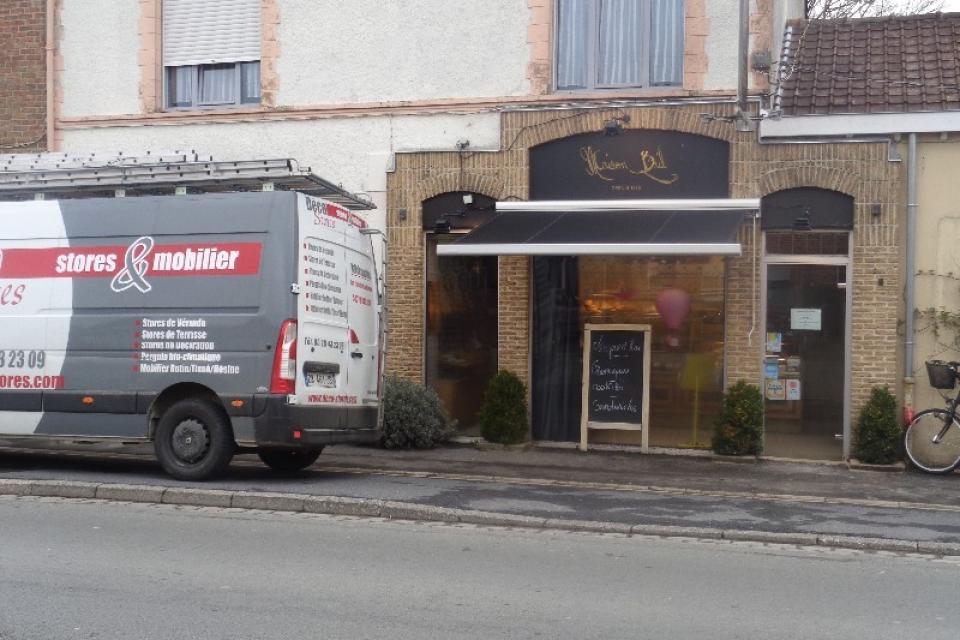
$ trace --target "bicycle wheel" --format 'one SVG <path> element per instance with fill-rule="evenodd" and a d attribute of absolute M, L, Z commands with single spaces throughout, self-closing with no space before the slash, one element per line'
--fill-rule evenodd
<path fill-rule="evenodd" d="M 909 425 L 904 436 L 905 451 L 910 462 L 919 469 L 929 473 L 950 473 L 960 462 L 960 427 L 954 415 L 943 409 L 929 409 L 919 413 Z"/>

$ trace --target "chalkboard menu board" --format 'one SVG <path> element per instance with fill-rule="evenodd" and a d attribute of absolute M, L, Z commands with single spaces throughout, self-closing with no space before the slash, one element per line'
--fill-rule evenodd
<path fill-rule="evenodd" d="M 650 339 L 650 325 L 608 325 L 586 324 L 584 337 L 583 406 L 581 437 L 581 448 L 586 448 L 587 430 L 591 428 L 625 429 L 642 430 L 647 422 Z M 642 439 L 646 443 L 646 432 Z"/>

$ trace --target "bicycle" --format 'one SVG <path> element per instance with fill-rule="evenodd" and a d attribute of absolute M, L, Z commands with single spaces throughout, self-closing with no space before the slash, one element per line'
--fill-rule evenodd
<path fill-rule="evenodd" d="M 937 408 L 924 410 L 917 414 L 904 431 L 904 448 L 907 456 L 912 465 L 925 472 L 937 474 L 948 474 L 960 465 L 960 416 L 957 412 L 960 401 L 960 390 L 957 396 L 948 401 L 947 409 Z M 947 362 L 935 360 L 925 362 L 931 386 L 939 390 L 953 390 L 960 375 L 960 362 Z"/>

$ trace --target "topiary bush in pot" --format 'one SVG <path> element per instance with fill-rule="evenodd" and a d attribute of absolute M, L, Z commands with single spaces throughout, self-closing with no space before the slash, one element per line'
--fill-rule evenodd
<path fill-rule="evenodd" d="M 431 389 L 407 380 L 392 377 L 388 377 L 385 382 L 383 398 L 384 410 L 383 433 L 380 443 L 387 449 L 408 448 L 432 448 L 449 438 L 454 429 L 454 425 L 436 393 Z"/>
<path fill-rule="evenodd" d="M 891 464 L 898 459 L 900 442 L 902 431 L 897 422 L 897 400 L 887 387 L 873 387 L 870 398 L 860 412 L 856 426 L 854 455 L 862 462 L 869 464 Z"/>
<path fill-rule="evenodd" d="M 479 414 L 482 436 L 489 442 L 504 444 L 519 444 L 527 439 L 529 429 L 528 425 L 526 399 L 526 386 L 515 374 L 502 369 L 489 382 L 486 390 L 485 399 Z"/>
<path fill-rule="evenodd" d="M 729 388 L 723 397 L 723 404 L 721 412 L 716 418 L 712 446 L 713 452 L 723 455 L 759 455 L 762 450 L 763 410 L 763 399 L 758 387 L 741 381 Z"/>

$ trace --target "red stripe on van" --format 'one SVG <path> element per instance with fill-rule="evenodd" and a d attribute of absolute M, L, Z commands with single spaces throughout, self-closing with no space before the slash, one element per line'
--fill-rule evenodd
<path fill-rule="evenodd" d="M 3 249 L 0 261 L 0 278 L 43 278 L 114 277 L 119 271 L 147 263 L 142 274 L 156 277 L 173 276 L 206 276 L 253 275 L 259 272 L 262 248 L 261 243 L 251 242 L 246 243 L 228 242 L 229 243 L 177 244 L 155 245 L 148 249 L 144 246 L 138 250 L 135 243 L 129 246 L 100 246 Z"/>

